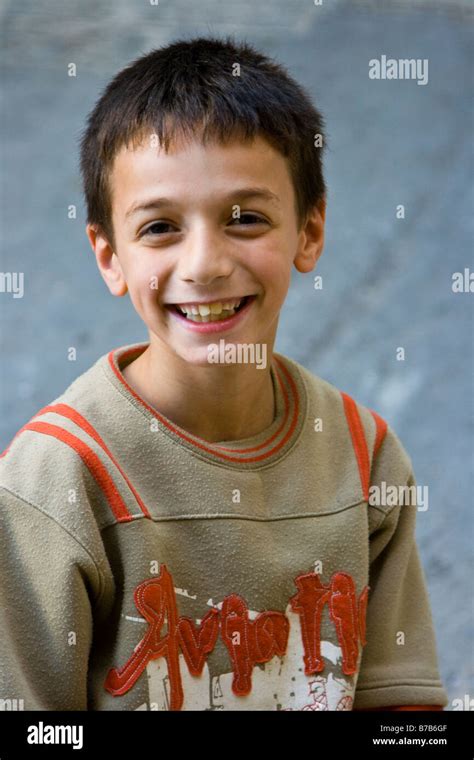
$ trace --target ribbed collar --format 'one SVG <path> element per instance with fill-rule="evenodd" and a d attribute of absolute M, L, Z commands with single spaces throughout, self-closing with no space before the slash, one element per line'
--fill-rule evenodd
<path fill-rule="evenodd" d="M 127 382 L 122 372 L 123 368 L 142 353 L 149 346 L 148 341 L 124 346 L 114 349 L 102 357 L 102 367 L 108 378 L 119 392 L 143 414 L 145 412 L 163 434 L 195 455 L 216 464 L 233 469 L 258 469 L 272 465 L 288 453 L 300 436 L 306 416 L 307 397 L 304 381 L 295 363 L 282 355 L 274 353 L 270 370 L 276 401 L 276 414 L 271 425 L 257 435 L 236 441 L 209 442 L 196 436 L 180 427 L 148 404 Z"/>

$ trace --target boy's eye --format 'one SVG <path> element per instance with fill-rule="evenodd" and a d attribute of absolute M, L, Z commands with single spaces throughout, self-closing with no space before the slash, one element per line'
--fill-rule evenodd
<path fill-rule="evenodd" d="M 170 231 L 162 228 L 170 228 L 174 226 L 171 223 L 163 221 L 159 221 L 161 222 L 156 222 L 143 231 L 142 236 L 150 234 L 163 234 Z M 156 230 L 156 228 L 161 228 L 156 232 L 152 232 L 152 230 Z"/>
<path fill-rule="evenodd" d="M 240 224 L 236 226 L 246 226 L 249 224 L 262 223 L 266 224 L 267 223 L 264 218 L 252 213 L 241 213 L 240 217 L 232 219 L 232 223 L 238 221 Z M 254 220 L 252 221 L 249 222 L 248 220 Z"/>

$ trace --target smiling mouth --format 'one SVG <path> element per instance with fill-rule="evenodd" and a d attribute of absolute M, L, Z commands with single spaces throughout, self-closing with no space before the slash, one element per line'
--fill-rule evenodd
<path fill-rule="evenodd" d="M 172 309 L 190 321 L 195 322 L 214 322 L 228 319 L 240 311 L 254 296 L 243 296 L 245 297 L 234 298 L 221 301 L 202 303 L 168 304 L 167 307 Z"/>

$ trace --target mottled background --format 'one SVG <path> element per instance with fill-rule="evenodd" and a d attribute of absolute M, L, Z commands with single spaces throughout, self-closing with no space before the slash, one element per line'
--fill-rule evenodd
<path fill-rule="evenodd" d="M 0 451 L 19 427 L 109 349 L 148 338 L 128 299 L 112 299 L 100 276 L 84 232 L 85 218 L 79 177 L 77 141 L 86 116 L 107 80 L 132 59 L 179 36 L 236 33 L 281 61 L 310 92 L 327 119 L 329 146 L 325 166 L 329 189 L 325 251 L 317 269 L 324 279 L 323 291 L 314 291 L 312 275 L 295 274 L 282 319 L 276 348 L 378 412 L 393 426 L 412 457 L 419 485 L 429 485 L 430 509 L 418 513 L 417 535 L 432 602 L 442 675 L 451 700 L 473 695 L 473 413 L 473 295 L 451 292 L 452 273 L 473 265 L 472 193 L 473 157 L 472 43 L 473 31 L 472 2 L 347 2 L 327 0 L 318 8 L 310 0 L 222 1 L 161 0 L 157 7 L 144 0 L 82 0 L 78 2 L 6 0 L 0 4 L 2 38 L 1 271 L 25 272 L 25 294 L 21 300 L 1 292 L 1 370 Z M 373 81 L 368 79 L 368 60 L 384 55 L 395 58 L 429 58 L 429 84 L 422 86 L 413 81 Z M 67 205 L 78 204 L 78 220 L 67 220 Z M 397 221 L 394 207 L 404 203 L 407 218 Z M 77 362 L 67 362 L 67 347 L 77 347 Z M 67 63 L 77 64 L 77 78 L 67 77 Z M 406 361 L 395 361 L 396 347 L 405 347 Z"/>

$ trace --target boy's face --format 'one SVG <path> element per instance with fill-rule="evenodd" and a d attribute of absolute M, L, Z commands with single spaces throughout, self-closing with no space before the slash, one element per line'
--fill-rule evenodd
<path fill-rule="evenodd" d="M 208 343 L 267 343 L 269 350 L 273 347 L 279 314 L 289 288 L 292 266 L 305 273 L 312 270 L 323 248 L 325 207 L 315 208 L 302 230 L 297 229 L 294 190 L 285 159 L 259 136 L 252 142 L 234 141 L 225 145 L 214 143 L 204 146 L 198 141 L 176 145 L 168 154 L 146 143 L 137 149 L 122 148 L 116 157 L 110 182 L 112 198 L 112 217 L 116 247 L 114 253 L 105 237 L 88 226 L 87 232 L 102 275 L 113 295 L 123 295 L 128 291 L 135 308 L 150 332 L 151 342 L 191 363 L 207 364 Z M 224 305 L 246 296 L 253 297 L 224 321 L 195 321 L 177 312 L 176 304 L 185 305 L 220 302 Z M 249 189 L 263 191 L 268 197 L 259 195 Z"/>

